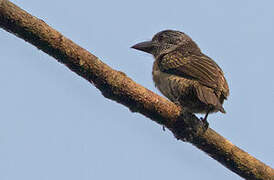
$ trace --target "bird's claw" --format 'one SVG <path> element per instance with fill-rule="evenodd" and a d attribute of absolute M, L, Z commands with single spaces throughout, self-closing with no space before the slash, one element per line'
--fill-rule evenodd
<path fill-rule="evenodd" d="M 200 120 L 202 121 L 203 125 L 205 131 L 208 129 L 209 125 L 208 121 L 204 118 L 201 117 Z"/>

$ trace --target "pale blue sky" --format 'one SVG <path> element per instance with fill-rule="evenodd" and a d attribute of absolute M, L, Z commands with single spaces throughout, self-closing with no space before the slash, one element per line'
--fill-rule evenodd
<path fill-rule="evenodd" d="M 170 132 L 162 130 L 161 126 L 136 113 L 132 113 L 123 106 L 104 98 L 98 90 L 85 80 L 73 73 L 54 59 L 26 42 L 5 31 L 0 28 L 0 110 L 0 180 L 48 180 L 60 180 L 121 179 L 142 180 L 153 179 L 162 180 L 167 179 L 220 180 L 242 179 L 191 145 L 176 140 Z M 269 165 L 274 166 L 273 120 L 274 94 L 273 70 L 274 64 L 273 46 L 274 38 L 274 2 L 270 0 L 256 1 L 219 1 L 215 0 L 171 1 L 104 1 L 56 1 L 52 0 L 44 1 L 31 0 L 21 1 L 12 1 L 33 15 L 37 16 L 72 40 L 93 53 L 113 68 L 123 71 L 135 81 L 159 94 L 152 82 L 151 72 L 153 59 L 150 55 L 128 48 L 138 42 L 150 39 L 156 32 L 166 29 L 175 29 L 185 32 L 197 42 L 203 52 L 215 60 L 222 68 L 230 86 L 231 94 L 224 106 L 228 114 L 219 114 L 209 115 L 210 126 L 233 143 Z"/>

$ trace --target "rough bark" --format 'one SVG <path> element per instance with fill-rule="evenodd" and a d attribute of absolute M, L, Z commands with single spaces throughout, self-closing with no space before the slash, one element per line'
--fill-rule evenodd
<path fill-rule="evenodd" d="M 49 26 L 42 20 L 35 17 L 29 14 L 7 0 L 0 0 L 0 27 L 34 45 L 39 49 L 52 56 L 65 65 L 71 70 L 86 79 L 100 90 L 105 97 L 111 99 L 128 107 L 131 111 L 140 113 L 156 122 L 165 126 L 173 132 L 176 138 L 189 142 L 200 149 L 232 171 L 246 179 L 251 179 L 274 180 L 274 169 L 266 165 L 242 150 L 210 128 L 205 131 L 199 119 L 192 114 L 182 112 L 181 108 L 164 98 L 157 95 L 151 91 L 136 83 L 123 73 L 112 69 L 101 61 L 94 55 L 77 45 Z"/>

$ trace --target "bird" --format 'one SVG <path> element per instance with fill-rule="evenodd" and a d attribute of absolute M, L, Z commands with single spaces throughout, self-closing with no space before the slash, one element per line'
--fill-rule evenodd
<path fill-rule="evenodd" d="M 196 113 L 205 114 L 204 118 L 200 119 L 208 126 L 207 118 L 209 113 L 213 113 L 217 112 L 226 113 L 223 104 L 224 100 L 227 100 L 229 93 L 229 88 L 223 72 L 216 62 L 202 52 L 196 43 L 185 33 L 175 30 L 164 30 L 154 35 L 151 40 L 142 42 L 134 45 L 131 48 L 151 54 L 154 56 L 154 60 L 152 74 L 155 85 L 163 95 L 176 104 L 182 107 L 183 110 L 192 113 Z"/>

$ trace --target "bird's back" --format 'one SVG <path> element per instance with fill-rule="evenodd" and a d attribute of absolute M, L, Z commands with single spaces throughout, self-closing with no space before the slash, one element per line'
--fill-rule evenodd
<path fill-rule="evenodd" d="M 211 59 L 205 55 L 200 52 L 195 53 L 191 52 L 189 53 L 183 52 L 177 49 L 177 50 L 171 52 L 160 57 L 155 61 L 153 69 L 153 79 L 156 85 L 163 94 L 173 101 L 177 101 L 181 98 L 181 104 L 185 106 L 191 106 L 190 109 L 193 108 L 192 112 L 205 111 L 208 109 L 203 106 L 210 106 L 214 107 L 212 112 L 217 111 L 225 112 L 222 106 L 224 99 L 226 99 L 229 94 L 229 89 L 226 80 L 222 71 L 220 67 Z"/>

